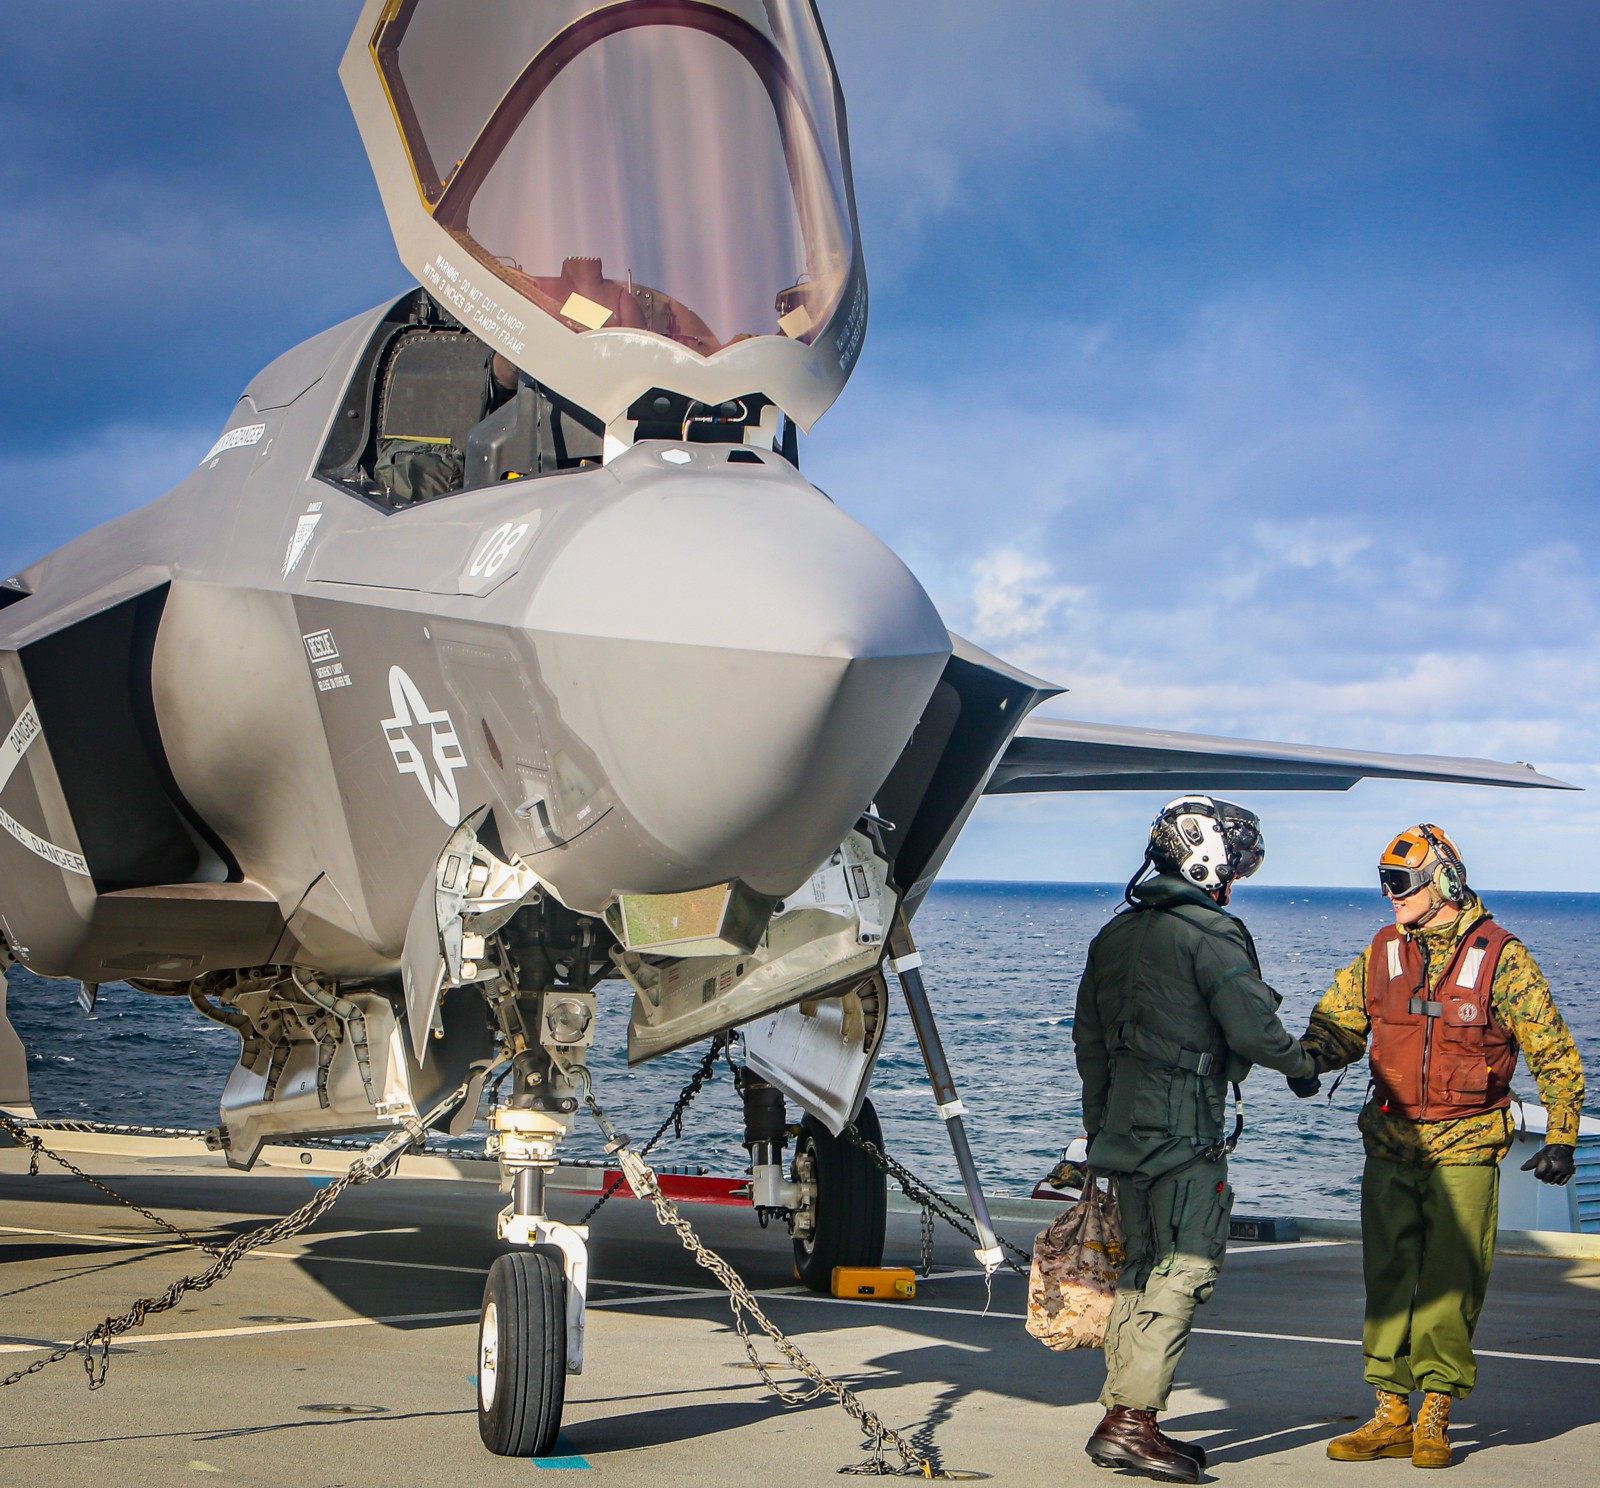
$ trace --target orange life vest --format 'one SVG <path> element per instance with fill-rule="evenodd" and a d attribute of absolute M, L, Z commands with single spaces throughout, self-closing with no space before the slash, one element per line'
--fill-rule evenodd
<path fill-rule="evenodd" d="M 1419 943 L 1387 925 L 1374 936 L 1367 965 L 1366 992 L 1371 1031 L 1370 1058 L 1375 1092 L 1384 1109 L 1420 1121 L 1437 1121 L 1478 1114 L 1507 1106 L 1518 1050 L 1513 1034 L 1493 1015 L 1492 986 L 1503 948 L 1515 938 L 1484 915 L 1464 933 L 1434 987 L 1427 986 L 1426 959 Z"/>

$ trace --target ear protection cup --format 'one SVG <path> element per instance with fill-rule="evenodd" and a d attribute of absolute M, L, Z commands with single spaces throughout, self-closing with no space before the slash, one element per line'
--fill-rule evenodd
<path fill-rule="evenodd" d="M 1468 889 L 1464 864 L 1452 845 L 1428 824 L 1420 824 L 1419 829 L 1439 860 L 1431 886 L 1441 899 L 1456 903 L 1461 903 Z"/>

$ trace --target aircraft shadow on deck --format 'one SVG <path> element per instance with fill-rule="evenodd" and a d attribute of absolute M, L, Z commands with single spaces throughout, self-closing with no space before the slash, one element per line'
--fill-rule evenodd
<path fill-rule="evenodd" d="M 773 1318 L 805 1350 L 807 1335 L 894 1332 L 915 1341 L 883 1351 L 875 1337 L 838 1376 L 881 1412 L 885 1392 L 911 1386 L 930 1402 L 915 1421 L 885 1416 L 937 1464 L 943 1459 L 945 1427 L 975 1397 L 993 1396 L 1050 1407 L 1092 1407 L 1103 1379 L 1103 1356 L 1091 1349 L 1050 1356 L 1022 1330 L 1023 1283 L 1002 1273 L 993 1290 L 994 1319 L 903 1304 L 848 1306 L 771 1294 L 794 1285 L 788 1246 L 780 1233 L 742 1232 L 718 1216 L 710 1242 L 736 1266 Z M 348 1313 L 375 1318 L 477 1310 L 482 1274 L 500 1248 L 474 1211 L 494 1208 L 498 1194 L 426 1185 L 426 1209 L 414 1184 L 363 1189 L 355 1206 L 324 1221 L 335 1233 L 305 1235 L 296 1268 Z M 1248 1461 L 1322 1442 L 1364 1418 L 1371 1399 L 1357 1349 L 1321 1345 L 1200 1335 L 1191 1342 L 1167 1425 L 1201 1438 L 1216 1465 Z M 593 1456 L 712 1436 L 799 1411 L 833 1410 L 830 1398 L 788 1407 L 767 1392 L 753 1372 L 746 1379 L 664 1388 L 639 1396 L 587 1396 L 581 1379 L 572 1381 L 570 1403 L 589 1414 L 564 1428 L 573 1451 Z M 1197 1327 L 1279 1333 L 1291 1314 L 1295 1333 L 1346 1338 L 1360 1322 L 1359 1260 L 1353 1249 L 1325 1250 L 1234 1258 L 1212 1303 L 1197 1313 Z M 724 1297 L 638 1292 L 636 1288 L 715 1285 L 643 1209 L 621 1200 L 593 1234 L 595 1317 L 701 1318 L 726 1330 L 726 1367 L 746 1364 Z M 1478 1399 L 1458 1402 L 1451 1432 L 1460 1451 L 1547 1442 L 1600 1420 L 1600 1398 L 1589 1388 L 1544 1387 L 1525 1372 L 1585 1368 L 1482 1357 Z M 1593 1311 L 1595 1265 L 1515 1259 L 1497 1266 L 1478 1340 L 1481 1348 L 1584 1355 L 1575 1321 Z M 161 1249 L 174 1276 L 199 1267 L 200 1258 L 152 1233 L 150 1249 L 113 1249 L 82 1240 L 23 1237 L 0 1244 L 0 1259 L 70 1259 L 80 1264 L 68 1275 L 24 1288 L 69 1287 L 78 1276 L 120 1269 Z M 279 1179 L 234 1178 L 208 1187 L 204 1213 L 236 1216 L 196 1232 L 222 1242 L 257 1227 L 263 1214 L 285 1214 L 313 1190 Z M 0 1195 L 84 1206 L 108 1235 L 132 1239 L 144 1221 L 108 1225 L 106 1200 L 71 1179 L 18 1177 L 0 1181 Z M 193 1177 L 149 1174 L 113 1181 L 141 1203 L 180 1221 L 195 1209 Z M 921 1290 L 925 1306 L 981 1311 L 986 1299 L 980 1278 L 935 1275 Z M 442 1318 L 386 1324 L 415 1332 L 460 1324 Z M 856 1451 L 850 1427 L 840 1422 L 840 1453 Z M 787 1386 L 801 1381 L 783 1365 L 773 1372 Z M 941 1263 L 966 1259 L 942 1242 Z M 406 1270 L 408 1262 L 462 1269 Z M 1186 1390 L 1204 1403 L 1185 1410 Z M 776 1356 L 757 1334 L 762 1358 Z M 248 1289 L 248 1271 L 230 1285 Z M 906 1251 L 910 1228 L 896 1238 Z"/>

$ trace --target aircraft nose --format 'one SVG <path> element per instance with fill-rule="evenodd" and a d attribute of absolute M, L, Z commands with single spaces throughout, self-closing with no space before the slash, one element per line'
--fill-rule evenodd
<path fill-rule="evenodd" d="M 788 894 L 837 846 L 877 790 L 910 736 L 942 672 L 951 646 L 934 604 L 904 564 L 878 539 L 796 476 L 687 471 L 628 492 L 586 520 L 545 573 L 532 597 L 529 620 L 564 722 L 599 761 L 619 810 L 649 844 L 626 891 L 665 892 L 738 877 L 762 894 Z"/>

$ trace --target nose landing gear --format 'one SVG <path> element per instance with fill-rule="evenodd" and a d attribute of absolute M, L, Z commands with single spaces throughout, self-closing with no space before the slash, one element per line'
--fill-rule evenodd
<path fill-rule="evenodd" d="M 557 1222 L 546 1215 L 546 1179 L 555 1166 L 557 1146 L 570 1128 L 578 1101 L 565 1065 L 552 1057 L 552 1048 L 580 1051 L 592 1036 L 592 1013 L 584 1020 L 567 1019 L 571 1007 L 589 1007 L 590 993 L 537 994 L 531 1026 L 541 1029 L 542 1043 L 524 1049 L 513 1061 L 513 1095 L 490 1114 L 489 1153 L 498 1156 L 513 1197 L 498 1219 L 499 1238 L 520 1249 L 499 1257 L 491 1268 L 483 1297 L 478 1344 L 478 1419 L 481 1440 L 497 1456 L 545 1456 L 554 1445 L 560 1429 L 567 1375 L 582 1373 L 588 1264 L 587 1227 Z"/>

